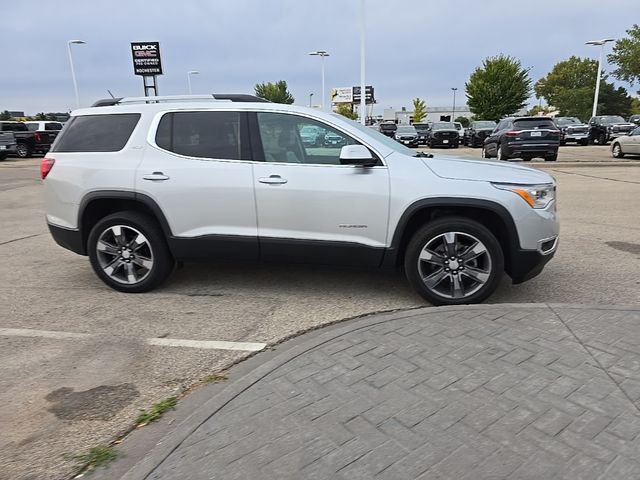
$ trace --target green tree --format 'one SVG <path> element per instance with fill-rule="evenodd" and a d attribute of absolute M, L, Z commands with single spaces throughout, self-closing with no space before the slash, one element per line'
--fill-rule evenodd
<path fill-rule="evenodd" d="M 634 23 L 633 27 L 627 30 L 628 37 L 617 40 L 614 45 L 612 53 L 607 56 L 607 59 L 610 64 L 616 65 L 616 69 L 612 71 L 613 76 L 620 80 L 627 82 L 633 85 L 640 82 L 640 26 Z"/>
<path fill-rule="evenodd" d="M 413 123 L 419 123 L 425 118 L 427 114 L 426 109 L 426 105 L 425 101 L 419 98 L 415 98 L 413 101 L 413 110 L 414 108 L 413 117 Z"/>
<path fill-rule="evenodd" d="M 35 116 L 35 120 L 40 121 L 44 121 L 48 120 L 47 116 L 44 112 L 40 112 Z"/>
<path fill-rule="evenodd" d="M 464 128 L 468 128 L 470 124 L 470 122 L 469 118 L 462 116 L 460 116 L 456 118 L 453 121 L 461 123 Z"/>
<path fill-rule="evenodd" d="M 287 81 L 281 80 L 274 83 L 269 82 L 257 84 L 255 86 L 255 94 L 257 97 L 265 99 L 274 103 L 289 104 L 294 103 L 295 99 L 288 90 Z"/>
<path fill-rule="evenodd" d="M 6 120 L 4 121 L 11 120 L 12 120 L 12 117 L 8 110 L 6 110 L 1 113 L 0 114 L 0 120 Z"/>
<path fill-rule="evenodd" d="M 632 101 L 632 109 L 631 113 L 634 114 L 640 114 L 640 99 L 638 98 L 633 98 Z"/>
<path fill-rule="evenodd" d="M 495 57 L 490 57 L 484 60 L 482 65 L 476 68 L 465 85 L 468 106 L 475 117 L 484 120 L 498 120 L 503 117 L 516 112 L 524 107 L 531 91 L 531 82 L 528 68 L 523 68 L 520 61 L 509 56 L 500 55 Z"/>
<path fill-rule="evenodd" d="M 555 107 L 549 106 L 534 105 L 531 109 L 527 111 L 527 115 L 532 116 L 536 116 L 541 113 L 541 114 L 546 115 L 557 110 Z"/>
<path fill-rule="evenodd" d="M 353 111 L 353 108 L 351 104 L 345 103 L 339 103 L 336 109 L 336 113 L 337 113 L 343 116 L 352 120 L 356 120 L 358 119 L 358 115 L 357 113 Z"/>
<path fill-rule="evenodd" d="M 537 97 L 545 99 L 547 103 L 556 107 L 563 116 L 575 116 L 585 121 L 590 118 L 595 90 L 595 80 L 597 73 L 597 60 L 580 58 L 573 56 L 568 59 L 557 63 L 549 74 L 536 82 L 534 89 Z M 624 88 L 620 87 L 616 89 L 612 83 L 607 82 L 607 76 L 603 73 L 601 77 L 600 91 L 598 102 L 598 114 L 628 115 L 631 110 L 631 99 Z"/>

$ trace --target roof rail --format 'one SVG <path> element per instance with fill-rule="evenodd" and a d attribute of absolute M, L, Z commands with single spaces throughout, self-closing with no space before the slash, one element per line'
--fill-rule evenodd
<path fill-rule="evenodd" d="M 116 105 L 134 103 L 152 103 L 178 101 L 215 101 L 248 102 L 269 102 L 266 100 L 252 95 L 244 94 L 210 94 L 206 95 L 183 95 L 161 96 L 133 97 L 122 97 L 118 98 L 102 99 L 95 102 L 92 107 L 112 106 Z"/>

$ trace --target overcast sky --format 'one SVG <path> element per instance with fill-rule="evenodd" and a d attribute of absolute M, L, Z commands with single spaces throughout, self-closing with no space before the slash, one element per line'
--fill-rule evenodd
<path fill-rule="evenodd" d="M 320 100 L 320 59 L 306 54 L 322 48 L 332 55 L 326 59 L 326 88 L 359 85 L 359 0 L 112 0 L 108 1 L 66 0 L 55 2 L 39 0 L 0 2 L 3 21 L 0 31 L 0 110 L 22 110 L 31 115 L 41 111 L 65 111 L 75 106 L 67 49 L 67 39 L 82 39 L 88 44 L 72 47 L 82 106 L 108 96 L 107 88 L 117 96 L 142 96 L 142 77 L 134 77 L 129 43 L 133 41 L 160 41 L 164 74 L 159 80 L 160 94 L 187 94 L 186 71 L 197 70 L 202 74 L 193 77 L 193 93 L 252 93 L 255 83 L 285 79 L 298 104 L 308 104 L 310 92 L 314 92 L 314 103 Z M 530 71 L 534 81 L 545 75 L 555 63 L 572 55 L 597 57 L 597 48 L 583 45 L 586 40 L 623 37 L 639 14 L 638 0 L 618 0 L 608 3 L 601 0 L 539 0 L 530 2 L 507 0 L 366 0 L 367 64 L 367 84 L 374 85 L 379 112 L 386 107 L 410 107 L 412 98 L 423 97 L 429 106 L 451 106 L 451 87 L 458 87 L 458 105 L 470 73 L 485 57 L 503 53 L 517 57 Z"/>

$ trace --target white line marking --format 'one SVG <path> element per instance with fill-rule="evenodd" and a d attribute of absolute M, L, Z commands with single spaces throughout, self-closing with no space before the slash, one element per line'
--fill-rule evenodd
<path fill-rule="evenodd" d="M 262 350 L 266 347 L 266 343 L 238 342 L 216 341 L 205 341 L 184 339 L 162 338 L 146 338 L 141 340 L 147 344 L 152 346 L 175 347 L 181 347 L 201 349 L 227 350 L 246 351 L 258 351 Z M 28 329 L 6 328 L 0 328 L 0 336 L 11 337 L 31 337 L 57 339 L 83 339 L 100 336 L 94 334 Z"/>
<path fill-rule="evenodd" d="M 34 337 L 58 339 L 67 339 L 86 338 L 92 336 L 89 334 L 55 331 L 51 331 L 27 329 L 0 328 L 0 336 Z"/>
<path fill-rule="evenodd" d="M 146 343 L 150 345 L 176 347 L 183 347 L 205 349 L 233 350 L 254 351 L 258 351 L 262 350 L 266 347 L 265 343 L 236 342 L 218 341 L 205 341 L 165 338 L 151 338 L 146 339 Z"/>

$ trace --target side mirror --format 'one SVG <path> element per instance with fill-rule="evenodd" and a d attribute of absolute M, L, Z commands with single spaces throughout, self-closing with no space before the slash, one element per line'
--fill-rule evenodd
<path fill-rule="evenodd" d="M 377 160 L 373 158 L 371 153 L 368 148 L 362 145 L 348 145 L 341 148 L 340 157 L 340 163 L 344 165 L 353 165 L 367 167 L 373 166 L 377 164 Z"/>

